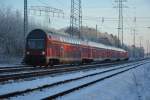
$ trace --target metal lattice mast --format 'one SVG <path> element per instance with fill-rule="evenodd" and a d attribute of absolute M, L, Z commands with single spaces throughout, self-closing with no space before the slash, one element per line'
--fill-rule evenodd
<path fill-rule="evenodd" d="M 114 2 L 118 2 L 118 6 L 117 6 L 119 14 L 118 19 L 118 48 L 120 45 L 119 44 L 119 40 L 121 40 L 121 44 L 123 47 L 123 41 L 124 43 L 123 39 L 124 41 L 123 37 L 124 38 L 123 34 L 124 36 L 123 32 L 124 34 L 124 30 L 123 25 L 124 27 L 123 20 L 123 8 L 125 8 L 125 5 L 124 7 L 123 2 L 126 2 L 126 0 L 118 0 Z"/>
<path fill-rule="evenodd" d="M 70 23 L 70 30 L 71 28 L 70 34 L 73 35 L 77 34 L 78 33 L 79 38 L 81 38 L 81 34 L 82 24 L 82 11 L 81 0 L 71 0 L 71 8 Z"/>
<path fill-rule="evenodd" d="M 82 34 L 82 7 L 81 3 L 82 5 L 81 0 L 79 0 L 79 25 L 80 37 L 82 37 L 81 32 Z"/>
<path fill-rule="evenodd" d="M 121 25 L 122 31 L 121 29 L 122 39 L 122 48 L 124 44 L 124 33 L 123 35 L 124 31 L 124 26 L 123 19 L 124 21 L 123 16 L 123 4 L 121 0 L 121 23 L 122 27 Z"/>
<path fill-rule="evenodd" d="M 24 26 L 23 31 L 24 33 L 24 37 L 23 41 L 24 43 L 23 56 L 25 55 L 25 49 L 26 39 L 26 35 L 28 31 L 28 11 L 27 4 L 27 0 L 24 0 Z"/>
<path fill-rule="evenodd" d="M 122 10 L 123 12 L 122 4 L 122 0 L 119 0 L 118 3 L 119 15 L 118 20 L 119 18 L 118 25 L 118 37 L 121 41 L 121 45 L 123 46 L 123 14 Z M 120 36 L 121 36 L 121 37 L 120 38 Z M 118 45 L 119 47 L 119 44 Z"/>
<path fill-rule="evenodd" d="M 27 0 L 24 0 L 24 37 L 25 39 L 28 29 L 28 15 L 27 4 Z"/>
<path fill-rule="evenodd" d="M 122 0 L 119 0 L 118 5 L 119 14 L 118 19 L 119 19 L 118 22 L 118 39 L 119 41 L 120 39 L 121 27 L 121 2 L 120 1 Z M 119 42 L 118 40 L 118 46 L 119 47 L 120 47 Z"/>

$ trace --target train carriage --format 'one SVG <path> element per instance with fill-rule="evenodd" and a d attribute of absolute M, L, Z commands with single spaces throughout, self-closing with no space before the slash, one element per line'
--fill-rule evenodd
<path fill-rule="evenodd" d="M 69 36 L 59 35 L 53 32 L 46 32 L 40 29 L 34 29 L 36 30 L 32 30 L 28 35 L 26 41 L 25 63 L 27 64 L 36 65 L 41 65 L 45 66 L 50 65 L 54 65 L 64 63 L 88 63 L 93 61 L 112 60 L 123 60 L 128 59 L 128 52 L 122 49 L 104 45 L 104 44 L 94 42 L 70 37 Z"/>

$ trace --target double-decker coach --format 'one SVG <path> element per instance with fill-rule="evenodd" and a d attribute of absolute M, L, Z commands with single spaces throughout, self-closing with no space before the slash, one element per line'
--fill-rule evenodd
<path fill-rule="evenodd" d="M 94 61 L 113 60 L 128 60 L 128 52 L 122 49 L 105 45 L 100 43 L 92 42 L 93 41 L 83 40 L 79 39 L 68 36 L 62 35 L 52 32 L 45 32 L 44 30 L 38 29 L 34 29 L 36 30 L 32 30 L 27 36 L 26 41 L 25 63 L 27 64 L 34 65 L 40 65 L 44 66 L 53 65 L 64 63 L 89 63 Z"/>

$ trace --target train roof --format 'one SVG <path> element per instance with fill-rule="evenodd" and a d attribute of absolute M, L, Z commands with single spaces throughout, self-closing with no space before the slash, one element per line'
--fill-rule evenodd
<path fill-rule="evenodd" d="M 49 32 L 48 35 L 50 35 L 52 39 L 57 40 L 63 42 L 74 44 L 87 45 L 93 47 L 102 48 L 112 50 L 126 52 L 124 49 L 119 48 L 111 46 L 106 45 L 104 44 L 91 41 L 87 40 L 83 40 L 73 37 L 69 36 L 65 36 L 61 34 L 52 32 Z"/>
<path fill-rule="evenodd" d="M 126 52 L 124 49 L 118 48 L 111 46 L 110 46 L 100 43 L 88 41 L 88 45 L 91 46 L 95 47 L 108 49 L 111 50 L 119 51 Z"/>
<path fill-rule="evenodd" d="M 54 40 L 68 43 L 75 44 L 79 44 L 84 46 L 88 46 L 86 45 L 93 47 L 102 48 L 112 50 L 126 52 L 124 49 L 119 48 L 111 46 L 106 45 L 101 43 L 93 42 L 94 41 L 84 40 L 80 39 L 66 35 L 63 35 L 61 32 L 61 34 L 58 32 L 51 32 L 53 31 L 46 32 L 40 29 L 34 29 L 36 30 L 32 30 L 28 35 L 28 37 L 32 37 L 34 35 L 37 36 L 35 37 L 40 36 L 41 37 L 46 35 L 47 34 L 49 38 Z M 38 33 L 38 36 L 37 34 L 31 34 L 34 33 Z"/>

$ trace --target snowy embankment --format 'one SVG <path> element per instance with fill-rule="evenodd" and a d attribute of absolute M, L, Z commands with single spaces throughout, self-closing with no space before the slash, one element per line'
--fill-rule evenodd
<path fill-rule="evenodd" d="M 114 77 L 98 83 L 90 86 L 88 87 L 77 91 L 69 94 L 62 97 L 58 98 L 58 100 L 150 100 L 150 62 L 149 64 L 145 64 L 145 65 L 129 71 L 122 74 L 118 75 Z"/>

